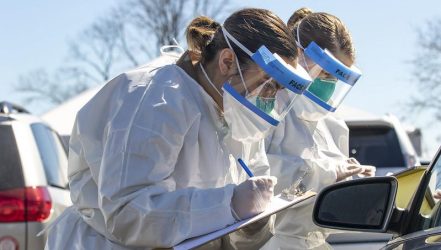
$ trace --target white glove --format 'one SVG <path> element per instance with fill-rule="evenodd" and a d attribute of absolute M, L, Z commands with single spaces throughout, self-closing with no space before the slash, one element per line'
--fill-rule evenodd
<path fill-rule="evenodd" d="M 345 162 L 346 163 L 340 164 L 338 164 L 336 168 L 336 173 L 337 177 L 336 181 L 338 182 L 354 175 L 359 174 L 363 172 L 363 168 L 359 165 L 353 164 L 349 164 Z"/>
<path fill-rule="evenodd" d="M 366 165 L 362 165 L 354 158 L 348 158 L 343 164 L 337 165 L 336 171 L 337 177 L 337 182 L 345 179 L 354 175 L 358 175 L 360 177 L 366 177 L 375 176 L 376 169 L 374 166 Z"/>
<path fill-rule="evenodd" d="M 375 176 L 376 171 L 376 167 L 375 166 L 367 165 L 362 165 L 354 158 L 350 158 L 346 161 L 350 164 L 354 164 L 358 165 L 363 168 L 363 171 L 357 175 L 360 177 L 371 177 Z"/>
<path fill-rule="evenodd" d="M 231 202 L 231 208 L 234 216 L 238 219 L 242 220 L 253 216 L 264 211 L 271 200 L 273 196 L 274 192 L 274 187 L 277 182 L 277 178 L 273 176 L 260 176 L 258 177 L 253 177 L 247 180 L 235 187 L 233 196 Z"/>
<path fill-rule="evenodd" d="M 376 167 L 375 166 L 367 165 L 359 165 L 363 168 L 363 172 L 357 175 L 360 177 L 371 177 L 375 176 L 376 171 Z"/>

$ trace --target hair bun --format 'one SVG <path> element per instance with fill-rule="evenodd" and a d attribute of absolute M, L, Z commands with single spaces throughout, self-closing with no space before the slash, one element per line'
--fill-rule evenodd
<path fill-rule="evenodd" d="M 204 16 L 201 16 L 194 18 L 188 26 L 186 30 L 186 37 L 189 50 L 198 53 L 200 53 L 211 40 L 216 31 L 222 26 L 219 23 L 208 17 Z"/>
<path fill-rule="evenodd" d="M 304 18 L 309 15 L 313 13 L 313 12 L 311 9 L 304 7 L 295 11 L 288 21 L 286 25 L 290 28 L 289 29 L 293 30 L 296 25 Z"/>

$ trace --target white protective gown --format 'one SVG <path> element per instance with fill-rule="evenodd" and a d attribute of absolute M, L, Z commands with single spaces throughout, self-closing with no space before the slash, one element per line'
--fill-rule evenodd
<path fill-rule="evenodd" d="M 294 106 L 293 110 L 288 114 L 283 122 L 277 127 L 272 135 L 268 137 L 266 142 L 268 159 L 270 164 L 270 173 L 278 178 L 278 183 L 275 188 L 275 194 L 281 193 L 283 189 L 288 188 L 299 178 L 304 175 L 303 183 L 307 190 L 319 191 L 324 187 L 336 182 L 336 165 L 344 163 L 348 156 L 348 149 L 349 131 L 345 122 L 330 115 L 323 116 L 319 119 L 309 121 L 298 118 L 294 110 L 301 108 Z M 270 250 L 283 249 L 328 249 L 329 245 L 325 241 L 330 229 L 320 228 L 312 222 L 312 212 L 315 199 L 310 199 L 294 207 L 285 210 L 277 214 L 274 229 L 274 235 L 265 245 L 262 249 Z M 303 105 L 301 101 L 296 100 L 295 106 Z"/>
<path fill-rule="evenodd" d="M 69 162 L 69 174 L 71 196 L 74 206 L 66 210 L 50 230 L 46 249 L 148 249 L 156 247 L 170 247 L 186 239 L 218 229 L 235 222 L 229 207 L 235 183 L 241 182 L 243 175 L 224 140 L 228 132 L 224 122 L 220 117 L 214 101 L 192 78 L 176 65 L 167 65 L 153 72 L 146 66 L 120 75 L 109 82 L 78 112 L 70 143 Z M 259 162 L 256 171 L 267 172 Z"/>

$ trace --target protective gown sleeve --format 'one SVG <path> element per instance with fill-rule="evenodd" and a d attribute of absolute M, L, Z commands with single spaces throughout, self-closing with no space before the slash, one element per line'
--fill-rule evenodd
<path fill-rule="evenodd" d="M 144 86 L 136 86 L 136 82 L 115 99 L 120 104 L 107 126 L 101 162 L 96 166 L 91 162 L 92 173 L 98 187 L 99 208 L 104 218 L 106 231 L 121 244 L 128 246 L 159 247 L 170 247 L 186 239 L 222 228 L 235 221 L 229 209 L 234 185 L 211 189 L 183 188 L 177 189 L 173 173 L 184 141 L 188 130 L 193 126 L 197 126 L 201 114 L 183 94 L 180 85 L 164 81 L 160 77 L 166 77 L 167 71 L 152 80 L 151 84 Z M 119 81 L 131 81 L 130 77 L 124 76 Z M 195 158 L 195 166 L 200 163 Z"/>

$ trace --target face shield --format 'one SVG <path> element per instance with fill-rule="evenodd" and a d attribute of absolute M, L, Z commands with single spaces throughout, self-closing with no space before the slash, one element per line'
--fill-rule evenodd
<path fill-rule="evenodd" d="M 228 46 L 233 50 L 230 41 L 246 53 L 270 78 L 259 81 L 245 81 L 238 60 L 235 59 L 242 84 L 231 84 L 231 82 L 226 82 L 223 86 L 223 90 L 228 93 L 238 102 L 270 124 L 276 127 L 292 107 L 295 98 L 303 93 L 312 81 L 307 71 L 299 65 L 295 68 L 285 62 L 280 56 L 275 53 L 271 53 L 265 46 L 261 46 L 257 51 L 253 53 L 249 50 L 236 39 L 222 26 L 223 33 Z"/>
<path fill-rule="evenodd" d="M 311 42 L 304 50 L 304 63 L 308 66 L 309 74 L 314 80 L 304 93 L 308 98 L 323 108 L 331 112 L 334 112 L 361 76 L 361 71 L 354 66 L 348 67 L 335 57 L 327 50 L 321 49 L 315 42 Z M 307 62 L 313 62 L 312 64 Z"/>

